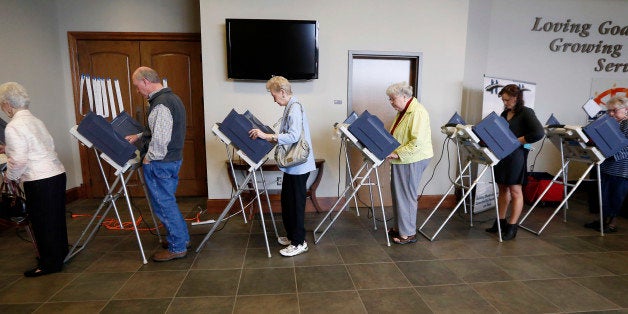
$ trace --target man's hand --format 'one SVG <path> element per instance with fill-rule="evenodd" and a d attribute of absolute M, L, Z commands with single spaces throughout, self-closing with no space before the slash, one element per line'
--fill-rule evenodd
<path fill-rule="evenodd" d="M 129 135 L 124 138 L 132 144 L 136 142 L 139 138 L 140 137 L 136 134 L 131 134 L 133 135 Z"/>

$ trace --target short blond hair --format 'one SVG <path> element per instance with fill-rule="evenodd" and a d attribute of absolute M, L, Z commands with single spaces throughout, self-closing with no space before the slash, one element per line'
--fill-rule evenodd
<path fill-rule="evenodd" d="M 609 109 L 622 109 L 628 107 L 628 98 L 625 96 L 618 95 L 611 97 L 606 103 L 606 108 Z"/>
<path fill-rule="evenodd" d="M 18 83 L 14 82 L 8 82 L 0 85 L 0 104 L 5 103 L 9 104 L 13 108 L 28 108 L 30 102 L 30 98 L 26 90 L 23 86 Z"/>
<path fill-rule="evenodd" d="M 284 90 L 287 94 L 292 95 L 291 85 L 289 81 L 285 78 L 281 76 L 274 76 L 269 80 L 267 81 L 266 86 L 267 91 L 279 92 L 280 90 Z"/>

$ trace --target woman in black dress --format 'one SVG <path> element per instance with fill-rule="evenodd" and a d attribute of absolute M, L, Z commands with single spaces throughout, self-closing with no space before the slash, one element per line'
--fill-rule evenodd
<path fill-rule="evenodd" d="M 494 168 L 495 180 L 498 185 L 499 191 L 498 201 L 500 225 L 506 227 L 502 229 L 504 233 L 502 240 L 510 240 L 516 237 L 517 230 L 517 223 L 523 208 L 523 197 L 522 186 L 527 176 L 527 159 L 528 151 L 523 144 L 533 143 L 542 139 L 544 135 L 544 129 L 532 109 L 524 106 L 523 94 L 521 89 L 516 84 L 511 84 L 504 87 L 499 93 L 504 105 L 504 111 L 500 114 L 509 122 L 509 127 L 522 145 L 498 163 Z M 497 219 L 491 228 L 486 229 L 486 232 L 497 233 Z M 505 218 L 509 203 L 511 208 L 511 215 L 508 222 Z"/>

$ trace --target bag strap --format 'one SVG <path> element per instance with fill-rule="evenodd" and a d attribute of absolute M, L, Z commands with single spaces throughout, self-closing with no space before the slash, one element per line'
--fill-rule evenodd
<path fill-rule="evenodd" d="M 299 104 L 301 103 L 295 101 L 289 105 L 291 106 L 285 109 L 284 115 L 282 119 L 284 119 L 284 121 L 287 121 L 287 117 L 292 109 L 292 105 L 294 104 L 298 104 L 300 107 L 302 113 L 301 117 L 302 131 L 300 135 L 299 141 L 296 142 L 298 142 L 302 140 L 304 135 L 304 113 L 302 104 Z"/>

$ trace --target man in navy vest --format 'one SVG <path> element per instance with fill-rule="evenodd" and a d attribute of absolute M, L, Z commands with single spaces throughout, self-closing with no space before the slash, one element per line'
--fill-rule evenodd
<path fill-rule="evenodd" d="M 186 256 L 190 239 L 187 226 L 177 204 L 175 194 L 178 183 L 178 175 L 182 162 L 182 153 L 186 129 L 186 115 L 185 108 L 180 99 L 170 88 L 164 88 L 157 72 L 149 67 L 140 67 L 133 73 L 132 81 L 138 92 L 147 99 L 150 105 L 148 113 L 148 129 L 143 133 L 125 137 L 132 143 L 141 138 L 148 141 L 148 149 L 143 159 L 143 173 L 151 204 L 155 214 L 163 224 L 168 232 L 167 238 L 167 246 L 153 255 L 152 259 L 159 262 L 182 258 Z"/>

